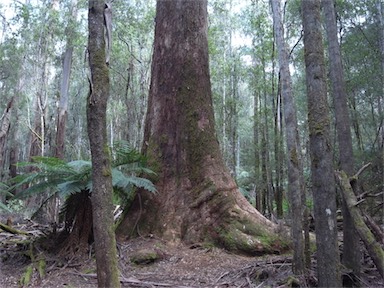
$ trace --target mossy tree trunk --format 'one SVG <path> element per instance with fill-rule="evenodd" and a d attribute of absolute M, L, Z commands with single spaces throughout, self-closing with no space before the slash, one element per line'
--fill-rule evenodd
<path fill-rule="evenodd" d="M 350 126 L 349 109 L 348 109 L 346 88 L 344 79 L 340 46 L 338 40 L 338 34 L 336 19 L 335 4 L 335 0 L 323 0 L 322 5 L 323 9 L 328 42 L 329 68 L 330 81 L 331 83 L 335 113 L 336 127 L 338 140 L 341 169 L 346 172 L 351 177 L 354 172 L 354 159 Z M 344 199 L 342 208 L 343 216 L 343 263 L 347 268 L 351 269 L 356 276 L 360 276 L 361 263 L 360 265 L 361 254 L 358 234 L 354 228 L 352 220 Z"/>
<path fill-rule="evenodd" d="M 223 161 L 215 131 L 208 61 L 207 22 L 207 1 L 177 1 L 157 1 L 157 9 L 152 74 L 145 130 L 143 151 L 152 163 L 159 176 L 154 180 L 158 191 L 155 195 L 140 190 L 117 230 L 118 236 L 127 237 L 133 231 L 143 235 L 154 234 L 172 241 L 190 243 L 209 241 L 233 251 L 251 254 L 261 254 L 282 251 L 287 243 L 282 241 L 274 231 L 275 225 L 260 214 L 241 194 Z"/>
<path fill-rule="evenodd" d="M 89 61 L 91 73 L 90 85 L 91 90 L 88 98 L 87 107 L 87 120 L 92 158 L 92 192 L 93 228 L 94 234 L 98 284 L 99 287 L 120 287 L 118 267 L 117 266 L 117 253 L 114 226 L 112 195 L 113 191 L 111 170 L 110 155 L 107 138 L 106 123 L 106 111 L 109 94 L 109 70 L 106 61 L 105 21 L 106 5 L 104 1 L 100 0 L 89 0 L 88 22 L 89 36 L 88 41 Z"/>
<path fill-rule="evenodd" d="M 317 259 L 317 271 L 319 283 L 319 287 L 341 287 L 340 268 L 340 263 L 337 237 L 336 208 L 336 199 L 335 182 L 333 170 L 333 157 L 330 136 L 330 130 L 329 109 L 327 101 L 327 92 L 325 66 L 324 51 L 322 36 L 320 16 L 320 0 L 316 0 L 310 1 L 302 0 L 303 30 L 304 28 L 304 52 L 306 71 L 307 101 L 308 103 L 308 120 L 310 144 L 312 190 L 313 194 L 316 238 L 317 251 L 316 255 Z"/>

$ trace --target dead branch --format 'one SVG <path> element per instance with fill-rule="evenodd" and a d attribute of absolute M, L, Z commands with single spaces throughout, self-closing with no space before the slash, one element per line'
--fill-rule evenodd
<path fill-rule="evenodd" d="M 18 230 L 0 222 L 0 228 L 5 231 L 13 234 L 26 235 L 30 234 L 29 233 L 24 231 Z"/>
<path fill-rule="evenodd" d="M 146 287 L 150 286 L 150 287 L 154 286 L 161 287 L 175 287 L 174 284 L 163 283 L 155 282 L 142 281 L 136 278 L 131 277 L 127 278 L 123 276 L 122 275 L 119 279 L 121 283 L 131 284 Z M 79 276 L 93 278 L 97 279 L 97 274 L 95 273 L 89 273 L 71 272 L 71 273 Z M 179 288 L 192 288 L 189 286 L 176 286 Z"/>
<path fill-rule="evenodd" d="M 384 233 L 380 226 L 376 224 L 372 217 L 367 214 L 368 213 L 363 212 L 363 215 L 365 222 L 370 229 L 374 235 L 376 239 L 380 244 L 384 245 Z"/>
<path fill-rule="evenodd" d="M 351 177 L 351 180 L 357 180 L 361 173 L 362 174 L 371 164 L 370 162 L 366 164 L 362 167 L 361 167 L 357 173 Z"/>

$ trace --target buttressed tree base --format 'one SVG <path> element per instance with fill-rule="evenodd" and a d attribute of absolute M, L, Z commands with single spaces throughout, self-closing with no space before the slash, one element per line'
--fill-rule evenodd
<path fill-rule="evenodd" d="M 151 82 L 146 120 L 143 151 L 151 162 L 152 167 L 157 173 L 156 179 L 151 179 L 156 185 L 158 192 L 154 194 L 139 190 L 131 206 L 126 208 L 126 214 L 117 229 L 117 237 L 122 238 L 131 237 L 138 234 L 143 236 L 153 234 L 168 240 L 187 243 L 209 242 L 235 252 L 253 255 L 259 255 L 269 253 L 279 253 L 288 248 L 288 240 L 275 232 L 277 226 L 262 215 L 243 197 L 225 165 L 220 152 L 215 130 L 208 60 L 207 21 L 207 1 L 157 1 L 157 7 L 154 49 Z"/>

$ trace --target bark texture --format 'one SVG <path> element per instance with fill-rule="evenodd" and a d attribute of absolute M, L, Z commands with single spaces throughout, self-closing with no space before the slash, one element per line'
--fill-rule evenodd
<path fill-rule="evenodd" d="M 274 232 L 275 225 L 260 214 L 241 194 L 223 161 L 215 132 L 208 61 L 207 22 L 207 1 L 157 1 L 155 37 L 151 84 L 145 130 L 143 150 L 151 161 L 158 175 L 154 181 L 158 190 L 157 195 L 140 191 L 118 229 L 118 235 L 123 237 L 132 232 L 143 234 L 152 233 L 169 240 L 193 243 L 206 241 L 214 243 L 230 250 L 254 255 L 268 253 L 279 252 L 285 248 L 285 244 Z"/>
<path fill-rule="evenodd" d="M 289 56 L 286 44 L 284 38 L 280 4 L 279 0 L 271 0 L 274 26 L 280 69 L 281 92 L 283 100 L 286 139 L 288 158 L 288 192 L 291 209 L 292 225 L 292 234 L 294 251 L 293 262 L 293 273 L 300 274 L 304 273 L 304 250 L 303 227 L 303 205 L 302 196 L 304 193 L 304 186 L 300 144 L 297 123 L 297 117 L 295 101 L 293 96 L 291 75 L 289 69 Z"/>
<path fill-rule="evenodd" d="M 311 0 L 313 1 L 302 0 L 302 10 L 304 34 L 304 52 L 306 71 L 306 77 L 310 147 L 312 188 L 314 203 L 315 229 L 316 233 L 317 257 L 317 271 L 319 283 L 319 287 L 341 287 L 341 281 L 339 269 L 340 264 L 337 237 L 336 212 L 336 199 L 335 182 L 333 170 L 333 160 L 332 149 L 330 139 L 330 130 L 329 109 L 327 101 L 327 92 L 324 53 L 324 49 L 321 31 L 320 10 L 320 0 Z"/>
<path fill-rule="evenodd" d="M 110 153 L 107 140 L 106 125 L 106 113 L 107 103 L 109 96 L 109 71 L 106 62 L 104 31 L 104 16 L 105 2 L 100 0 L 89 0 L 88 22 L 89 36 L 88 41 L 89 61 L 91 73 L 91 90 L 88 98 L 87 109 L 88 135 L 89 135 L 92 158 L 92 182 L 93 186 L 92 191 L 93 224 L 98 282 L 98 287 L 120 287 L 118 267 L 117 266 L 117 253 L 114 226 L 112 195 L 113 190 L 112 185 L 112 181 L 110 157 Z"/>
<path fill-rule="evenodd" d="M 71 66 L 72 61 L 73 47 L 71 46 L 66 48 L 64 55 L 63 62 L 63 67 L 61 83 L 60 94 L 60 98 L 58 112 L 57 128 L 55 156 L 61 159 L 65 158 L 64 157 L 65 145 L 65 133 L 67 117 L 68 97 L 69 85 Z"/>
<path fill-rule="evenodd" d="M 329 68 L 330 82 L 331 82 L 335 113 L 337 135 L 338 139 L 339 150 L 341 169 L 346 172 L 351 177 L 354 172 L 354 161 L 349 113 L 347 101 L 347 96 L 343 72 L 341 53 L 337 33 L 336 13 L 334 8 L 335 4 L 335 0 L 323 0 L 322 5 L 325 18 L 326 30 L 328 42 Z M 354 229 L 352 220 L 344 200 L 343 207 L 343 264 L 350 269 L 358 276 L 360 273 L 360 265 L 361 254 L 358 235 Z"/>
<path fill-rule="evenodd" d="M 3 158 L 5 154 L 5 144 L 7 139 L 11 124 L 11 113 L 14 100 L 14 98 L 11 98 L 8 102 L 7 106 L 3 114 L 0 119 L 0 167 L 1 171 L 3 170 L 4 160 Z M 3 175 L 0 175 L 0 179 L 2 179 Z"/>

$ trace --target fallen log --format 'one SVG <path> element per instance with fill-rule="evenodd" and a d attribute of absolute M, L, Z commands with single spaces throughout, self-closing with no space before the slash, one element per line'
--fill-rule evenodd
<path fill-rule="evenodd" d="M 8 225 L 4 224 L 0 222 L 0 228 L 5 231 L 10 233 L 15 234 L 27 235 L 30 233 L 16 229 Z"/>
<path fill-rule="evenodd" d="M 384 278 L 384 252 L 380 244 L 376 241 L 375 237 L 371 231 L 365 223 L 364 218 L 357 204 L 358 202 L 351 185 L 350 180 L 346 173 L 343 171 L 337 171 L 336 173 L 337 179 L 347 205 L 346 205 L 352 219 L 355 228 L 363 242 L 367 250 L 369 255 L 373 261 L 381 276 Z"/>

